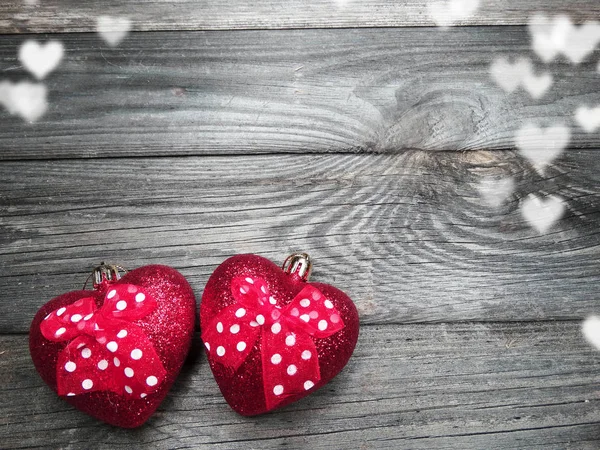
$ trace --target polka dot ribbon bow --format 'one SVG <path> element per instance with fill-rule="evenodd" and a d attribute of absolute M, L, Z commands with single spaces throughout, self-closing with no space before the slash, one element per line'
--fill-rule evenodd
<path fill-rule="evenodd" d="M 237 277 L 232 280 L 232 294 L 237 303 L 222 310 L 203 332 L 202 337 L 206 347 L 213 359 L 235 370 L 241 365 L 248 356 L 257 340 L 260 339 L 263 382 L 267 408 L 272 409 L 287 397 L 312 388 L 320 379 L 320 371 L 317 351 L 313 338 L 327 338 L 345 327 L 339 313 L 330 301 L 316 288 L 307 284 L 289 305 L 282 307 L 270 293 L 265 281 L 261 278 Z"/>
<path fill-rule="evenodd" d="M 71 341 L 59 355 L 57 365 L 57 380 L 58 394 L 70 396 L 96 391 L 111 391 L 121 395 L 142 398 L 155 391 L 166 376 L 166 372 L 152 344 L 143 330 L 132 322 L 147 315 L 157 308 L 157 302 L 140 288 L 130 284 L 119 284 L 109 288 L 102 307 L 98 309 L 93 298 L 83 298 L 70 305 L 51 312 L 42 322 L 40 326 L 43 336 L 50 341 Z"/>

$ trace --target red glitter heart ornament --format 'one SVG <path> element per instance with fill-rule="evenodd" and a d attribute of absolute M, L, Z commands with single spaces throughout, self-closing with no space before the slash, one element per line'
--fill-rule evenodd
<path fill-rule="evenodd" d="M 81 411 L 113 425 L 130 428 L 140 426 L 152 415 L 164 398 L 180 371 L 190 346 L 195 323 L 195 299 L 192 289 L 180 273 L 167 266 L 151 265 L 132 270 L 119 279 L 118 267 L 103 264 L 94 270 L 94 289 L 69 292 L 52 299 L 41 308 L 33 319 L 30 330 L 30 353 L 35 366 L 44 381 L 63 398 Z"/>
<path fill-rule="evenodd" d="M 238 413 L 248 416 L 264 413 L 287 405 L 308 395 L 326 384 L 342 370 L 352 355 L 359 333 L 359 321 L 356 307 L 347 295 L 335 287 L 320 283 L 307 283 L 312 265 L 307 254 L 295 254 L 286 259 L 283 270 L 267 259 L 256 255 L 239 255 L 228 259 L 217 268 L 209 279 L 203 294 L 200 311 L 202 337 L 213 374 L 226 401 Z"/>

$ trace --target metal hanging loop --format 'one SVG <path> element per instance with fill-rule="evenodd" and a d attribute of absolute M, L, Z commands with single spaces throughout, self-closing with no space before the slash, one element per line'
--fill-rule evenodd
<path fill-rule="evenodd" d="M 308 281 L 312 271 L 312 262 L 310 256 L 306 253 L 294 253 L 286 258 L 282 266 L 282 268 L 286 273 L 291 274 L 295 274 L 299 277 L 304 281 Z"/>
<path fill-rule="evenodd" d="M 95 290 L 100 285 L 105 281 L 118 281 L 121 277 L 121 273 L 125 273 L 128 271 L 121 266 L 112 264 L 107 264 L 101 261 L 100 265 L 96 266 L 86 280 L 83 289 L 85 290 L 88 283 L 91 277 L 93 280 L 93 286 Z"/>

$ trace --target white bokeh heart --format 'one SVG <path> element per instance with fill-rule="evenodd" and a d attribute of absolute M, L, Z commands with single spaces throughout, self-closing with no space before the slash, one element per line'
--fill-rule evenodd
<path fill-rule="evenodd" d="M 600 127 L 600 105 L 594 108 L 590 108 L 586 106 L 581 106 L 576 110 L 575 117 L 576 122 L 588 133 L 591 133 Z"/>
<path fill-rule="evenodd" d="M 532 47 L 535 53 L 546 63 L 551 61 L 559 54 L 563 54 L 572 64 L 578 64 L 591 54 L 600 42 L 600 24 L 596 21 L 589 21 L 579 26 L 574 25 L 569 17 L 564 15 L 557 15 L 551 19 L 543 14 L 536 14 L 529 21 L 528 28 L 532 38 Z"/>
<path fill-rule="evenodd" d="M 553 80 L 552 76 L 548 73 L 544 73 L 537 76 L 532 71 L 525 75 L 522 80 L 522 84 L 525 90 L 530 94 L 532 98 L 537 99 L 541 98 L 547 91 L 552 84 Z"/>
<path fill-rule="evenodd" d="M 115 48 L 128 34 L 131 28 L 131 19 L 124 17 L 101 16 L 97 18 L 96 29 L 99 34 L 108 45 Z"/>
<path fill-rule="evenodd" d="M 479 7 L 480 0 L 451 0 L 443 2 L 436 2 L 428 4 L 428 13 L 437 26 L 445 28 L 453 26 L 457 22 L 464 20 L 476 12 Z"/>
<path fill-rule="evenodd" d="M 49 41 L 43 45 L 33 40 L 27 40 L 20 46 L 18 57 L 23 66 L 39 80 L 43 79 L 59 65 L 64 55 L 64 48 L 62 43 L 58 41 Z"/>
<path fill-rule="evenodd" d="M 47 98 L 47 90 L 46 86 L 40 83 L 33 83 L 25 81 L 17 83 L 13 83 L 9 81 L 2 81 L 0 84 L 0 101 L 11 115 L 17 114 L 29 122 L 34 122 L 44 115 L 48 107 Z"/>
<path fill-rule="evenodd" d="M 521 213 L 527 222 L 541 234 L 546 233 L 557 220 L 561 218 L 565 210 L 565 204 L 561 198 L 551 195 L 543 200 L 533 194 L 529 194 L 521 203 Z"/>
<path fill-rule="evenodd" d="M 509 177 L 507 178 L 484 178 L 477 187 L 481 197 L 485 204 L 495 208 L 500 207 L 514 191 L 515 184 L 513 179 Z"/>
<path fill-rule="evenodd" d="M 500 57 L 495 59 L 490 67 L 490 74 L 493 80 L 506 92 L 510 93 L 516 90 L 521 84 L 523 78 L 529 71 L 530 61 L 526 58 L 518 58 L 513 64 L 506 57 Z"/>
<path fill-rule="evenodd" d="M 490 67 L 490 74 L 494 81 L 504 90 L 509 93 L 515 91 L 520 85 L 535 99 L 542 97 L 552 84 L 552 76 L 548 73 L 543 73 L 536 76 L 530 58 L 519 58 L 512 64 L 507 58 L 499 57 L 494 61 Z"/>
<path fill-rule="evenodd" d="M 561 154 L 567 146 L 570 140 L 570 129 L 566 126 L 557 124 L 544 129 L 530 123 L 520 128 L 517 132 L 515 138 L 515 144 L 519 151 L 532 165 L 537 172 L 542 175 L 544 174 L 544 169 Z"/>
<path fill-rule="evenodd" d="M 547 63 L 553 60 L 566 46 L 568 36 L 573 27 L 573 25 L 569 17 L 561 14 L 550 19 L 544 14 L 536 14 L 528 21 L 528 29 L 532 37 L 532 47 L 534 51 L 543 61 Z"/>
<path fill-rule="evenodd" d="M 587 22 L 580 26 L 573 26 L 568 33 L 565 45 L 561 52 L 574 64 L 579 64 L 589 55 L 593 52 L 596 47 L 600 42 L 600 24 L 595 21 L 593 22 Z"/>
<path fill-rule="evenodd" d="M 582 325 L 582 332 L 587 341 L 593 346 L 600 351 L 600 317 L 596 316 L 591 316 L 586 318 Z"/>

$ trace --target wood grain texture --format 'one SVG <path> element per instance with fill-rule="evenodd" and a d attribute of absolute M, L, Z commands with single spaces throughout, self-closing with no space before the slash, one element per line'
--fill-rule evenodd
<path fill-rule="evenodd" d="M 116 49 L 107 49 L 94 34 L 56 35 L 51 38 L 62 40 L 67 50 L 63 64 L 47 79 L 50 109 L 38 123 L 28 124 L 0 109 L 0 159 L 174 155 L 256 154 L 260 153 L 395 152 L 406 149 L 439 150 L 513 149 L 515 132 L 528 121 L 544 126 L 563 122 L 572 126 L 571 148 L 600 148 L 600 132 L 587 134 L 572 120 L 577 106 L 600 104 L 600 78 L 596 70 L 598 51 L 576 68 L 562 59 L 546 67 L 536 60 L 536 71 L 550 70 L 555 83 L 543 99 L 534 102 L 524 90 L 508 95 L 491 80 L 488 70 L 495 57 L 532 55 L 526 27 L 465 27 L 444 31 L 416 28 L 388 29 L 180 32 L 135 33 Z M 0 39 L 0 68 L 5 78 L 15 81 L 27 77 L 16 58 L 18 47 L 27 36 L 5 36 Z"/>
<path fill-rule="evenodd" d="M 600 354 L 589 347 L 582 338 L 579 323 L 554 323 L 395 325 L 363 327 L 357 348 L 347 367 L 329 384 L 311 396 L 274 413 L 254 418 L 244 418 L 233 412 L 222 399 L 197 339 L 188 362 L 173 389 L 156 414 L 144 427 L 134 430 L 118 429 L 101 423 L 79 412 L 58 398 L 41 380 L 30 361 L 26 336 L 0 336 L 0 395 L 0 439 L 3 448 L 58 448 L 257 449 L 293 448 L 304 449 L 358 448 L 363 449 L 540 449 L 597 449 L 600 442 Z"/>
<path fill-rule="evenodd" d="M 90 2 L 71 0 L 46 0 L 40 1 L 6 0 L 0 3 L 0 33 L 86 32 L 95 30 L 95 19 L 101 15 L 123 16 L 131 19 L 136 31 L 179 30 L 266 29 L 293 28 L 324 28 L 430 26 L 435 24 L 430 17 L 427 0 L 402 1 L 386 0 L 357 1 L 353 0 L 259 0 L 251 2 L 235 1 L 180 0 L 175 2 L 166 0 L 136 0 L 124 2 L 105 0 Z M 595 0 L 572 0 L 565 2 L 554 0 L 503 1 L 483 0 L 476 14 L 456 24 L 463 25 L 517 25 L 526 24 L 529 17 L 536 12 L 569 14 L 576 22 L 598 19 L 600 15 L 600 5 Z"/>
<path fill-rule="evenodd" d="M 8 0 L 0 4 L 0 80 L 31 80 L 17 59 L 18 47 L 27 39 L 63 41 L 67 53 L 59 68 L 47 78 L 50 109 L 38 123 L 26 124 L 0 107 L 0 382 L 0 448 L 312 449 L 597 450 L 600 446 L 600 354 L 583 341 L 580 320 L 599 311 L 600 261 L 600 132 L 586 134 L 572 119 L 578 105 L 600 105 L 599 50 L 577 67 L 560 58 L 547 66 L 533 55 L 526 23 L 533 12 L 566 13 L 577 23 L 600 18 L 600 2 L 590 0 L 483 1 L 478 13 L 449 30 L 433 29 L 425 0 L 410 1 L 260 0 L 253 2 L 136 0 L 130 1 Z M 357 350 L 346 369 L 321 391 L 278 412 L 257 418 L 238 417 L 224 402 L 210 373 L 198 335 L 180 378 L 155 416 L 140 430 L 120 430 L 95 421 L 58 399 L 37 375 L 29 356 L 26 333 L 37 308 L 54 296 L 81 287 L 92 266 L 105 259 L 132 268 L 152 263 L 173 265 L 187 277 L 199 299 L 208 276 L 226 257 L 243 252 L 258 253 L 278 262 L 297 249 L 309 252 L 316 262 L 312 279 L 343 288 L 358 305 L 362 328 Z M 515 150 L 514 133 L 527 122 L 543 125 L 566 123 L 572 130 L 569 148 L 541 177 Z M 549 92 L 537 102 L 522 90 L 508 95 L 490 79 L 489 65 L 498 57 L 533 57 L 536 72 L 549 71 L 555 80 Z M 519 210 L 528 194 L 560 196 L 568 205 L 564 217 L 542 236 L 530 227 Z M 116 49 L 109 48 L 94 31 L 96 17 L 105 14 L 132 18 L 134 31 Z M 486 206 L 477 188 L 484 179 L 512 176 L 516 188 L 499 207 Z"/>
<path fill-rule="evenodd" d="M 421 322 L 580 319 L 597 310 L 600 275 L 600 162 L 595 151 L 568 151 L 541 177 L 515 152 L 432 152 L 412 151 L 394 155 L 278 155 L 266 156 L 155 158 L 4 162 L 0 167 L 0 292 L 8 301 L 0 302 L 0 332 L 26 332 L 36 309 L 55 295 L 81 287 L 91 267 L 104 259 L 132 268 L 151 263 L 163 263 L 179 269 L 190 281 L 199 299 L 208 276 L 226 258 L 237 253 L 257 253 L 281 263 L 291 251 L 306 250 L 315 260 L 313 279 L 333 284 L 347 291 L 357 304 L 364 324 Z M 542 197 L 556 194 L 567 203 L 566 215 L 542 236 L 525 222 L 519 209 L 523 198 L 532 193 Z M 484 178 L 511 176 L 517 188 L 498 209 L 485 205 L 477 188 Z"/>

